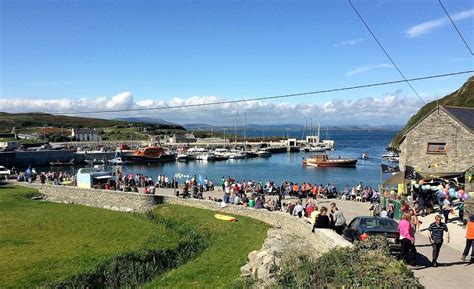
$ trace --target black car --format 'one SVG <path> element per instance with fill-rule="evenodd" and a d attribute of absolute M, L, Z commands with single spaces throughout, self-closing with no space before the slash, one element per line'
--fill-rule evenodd
<path fill-rule="evenodd" d="M 363 241 L 371 235 L 381 235 L 386 237 L 389 242 L 390 253 L 393 255 L 399 255 L 401 246 L 399 240 L 398 223 L 390 218 L 375 217 L 365 216 L 360 216 L 355 218 L 354 218 L 344 230 L 342 236 L 346 239 L 351 242 L 357 241 Z"/>

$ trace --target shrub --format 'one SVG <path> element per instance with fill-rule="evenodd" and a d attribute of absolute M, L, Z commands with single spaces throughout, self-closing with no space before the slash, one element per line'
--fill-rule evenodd
<path fill-rule="evenodd" d="M 388 245 L 384 237 L 371 237 L 367 242 L 357 242 L 354 248 L 340 248 L 334 249 L 316 259 L 307 254 L 301 253 L 290 255 L 285 255 L 282 261 L 281 271 L 278 275 L 275 287 L 280 288 L 315 288 L 368 287 L 411 288 L 423 288 L 410 270 L 401 262 L 388 255 Z"/>

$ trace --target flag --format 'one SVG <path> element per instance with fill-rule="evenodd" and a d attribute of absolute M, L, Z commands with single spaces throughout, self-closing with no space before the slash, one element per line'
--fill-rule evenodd
<path fill-rule="evenodd" d="M 31 167 L 31 163 L 25 171 L 25 175 L 26 177 L 30 177 L 32 173 Z"/>
<path fill-rule="evenodd" d="M 381 164 L 381 169 L 382 173 L 392 173 L 400 171 L 399 167 L 397 166 L 390 166 L 385 164 Z"/>
<path fill-rule="evenodd" d="M 416 172 L 415 168 L 410 166 L 406 166 L 405 169 L 405 179 L 422 179 L 422 176 L 417 172 Z"/>

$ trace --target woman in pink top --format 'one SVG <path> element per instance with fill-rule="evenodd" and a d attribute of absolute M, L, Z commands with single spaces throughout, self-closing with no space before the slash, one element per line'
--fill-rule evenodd
<path fill-rule="evenodd" d="M 416 254 L 414 232 L 413 228 L 411 225 L 411 217 L 409 213 L 404 213 L 402 217 L 398 226 L 399 236 L 401 247 L 400 259 L 404 260 L 406 263 L 414 266 L 415 264 Z"/>

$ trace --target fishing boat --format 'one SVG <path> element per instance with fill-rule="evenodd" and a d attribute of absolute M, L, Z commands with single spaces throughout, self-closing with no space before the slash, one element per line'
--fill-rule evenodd
<path fill-rule="evenodd" d="M 272 153 L 264 149 L 260 149 L 262 150 L 259 150 L 256 152 L 258 156 L 264 158 L 273 156 L 272 155 Z"/>
<path fill-rule="evenodd" d="M 236 149 L 233 149 L 229 150 L 227 155 L 229 159 L 242 159 L 246 158 L 246 153 L 242 151 L 240 151 Z"/>
<path fill-rule="evenodd" d="M 146 146 L 148 147 L 141 148 L 133 151 L 131 155 L 122 155 L 122 159 L 128 163 L 141 163 L 160 162 L 175 161 L 176 157 L 176 154 L 167 152 L 162 148 L 157 146 Z"/>
<path fill-rule="evenodd" d="M 357 163 L 357 159 L 353 159 L 337 158 L 338 159 L 329 158 L 327 154 L 322 154 L 318 155 L 314 155 L 313 157 L 307 159 L 303 159 L 303 165 L 305 166 L 326 167 L 355 167 Z"/>
<path fill-rule="evenodd" d="M 126 160 L 125 162 L 121 157 L 117 157 L 115 158 L 114 158 L 110 160 L 108 160 L 108 163 L 111 165 L 122 165 L 126 164 Z"/>

